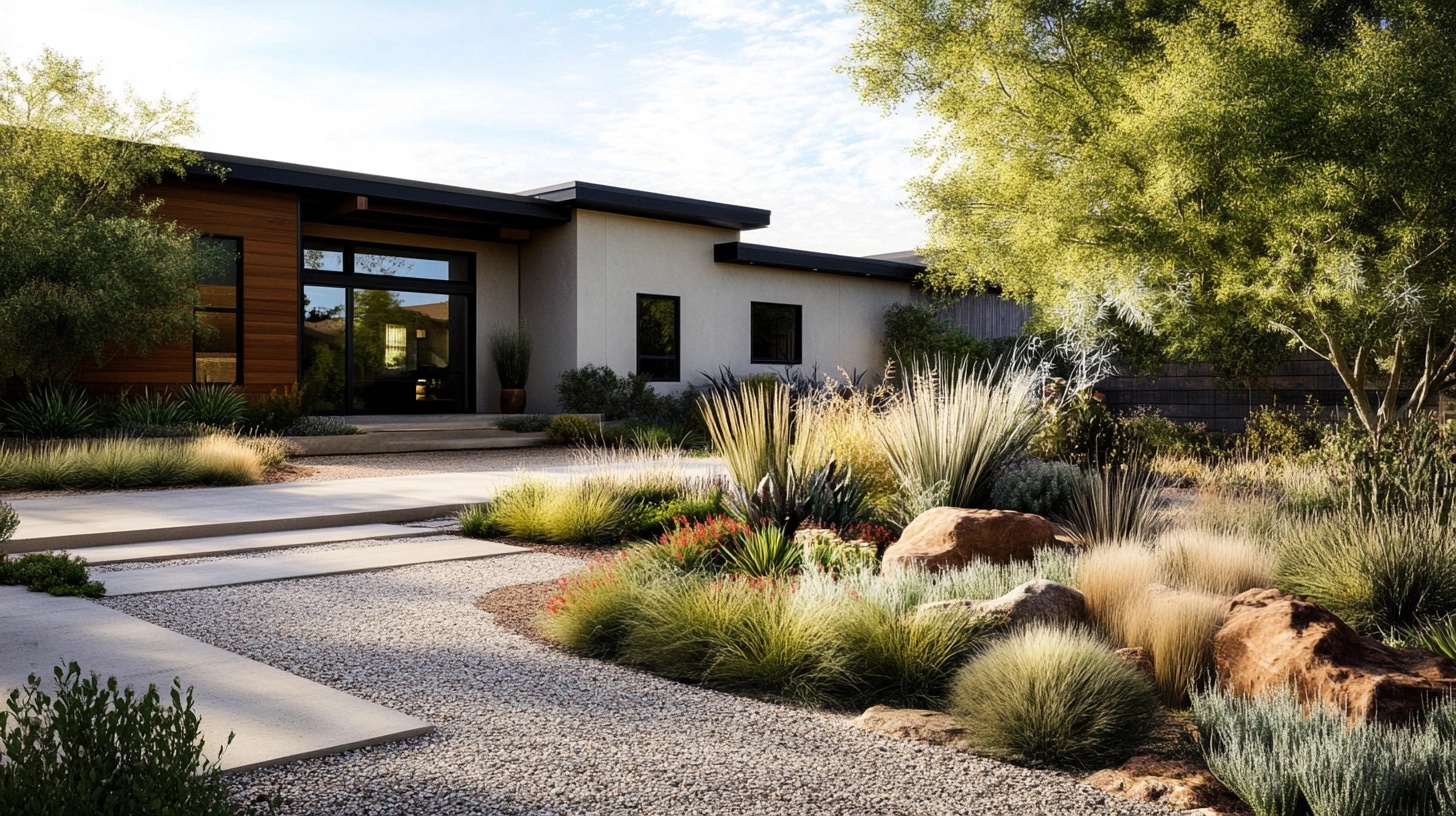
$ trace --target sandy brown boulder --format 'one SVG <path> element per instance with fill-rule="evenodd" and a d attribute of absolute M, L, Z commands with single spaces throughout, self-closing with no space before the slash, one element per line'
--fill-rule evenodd
<path fill-rule="evenodd" d="M 1250 697 L 1291 686 L 1303 701 L 1324 703 L 1347 711 L 1352 718 L 1404 724 L 1441 698 L 1456 691 L 1456 662 L 1424 650 L 1397 650 L 1360 635 L 1328 611 L 1311 602 L 1270 589 L 1252 589 L 1232 599 L 1227 617 L 1214 638 L 1214 660 L 1220 685 L 1232 692 Z"/>
<path fill-rule="evenodd" d="M 1057 625 L 1074 625 L 1088 622 L 1085 599 L 1082 593 L 1074 588 L 1044 579 L 1035 579 L 1015 588 L 1001 597 L 990 600 L 961 599 L 933 602 L 920 605 L 916 611 L 931 611 L 950 608 L 963 608 L 976 614 L 992 617 L 1015 627 L 1038 623 Z"/>
<path fill-rule="evenodd" d="M 867 731 L 901 739 L 958 747 L 964 747 L 966 730 L 951 716 L 938 711 L 915 709 L 898 709 L 877 704 L 851 722 L 855 727 Z"/>
<path fill-rule="evenodd" d="M 1245 814 L 1249 812 L 1239 799 L 1224 787 L 1201 762 L 1193 760 L 1173 760 L 1147 756 L 1135 756 L 1119 767 L 1100 771 L 1082 780 L 1083 784 L 1135 801 L 1156 803 L 1175 810 L 1205 809 L 1205 814 Z"/>
<path fill-rule="evenodd" d="M 883 569 L 887 571 L 906 566 L 916 566 L 932 571 L 957 568 L 977 559 L 1001 563 L 1032 559 L 1035 548 L 1053 545 L 1054 531 L 1051 522 L 1037 515 L 1000 510 L 973 510 L 940 506 L 924 512 L 905 527 L 898 541 L 887 549 L 882 560 Z"/>
<path fill-rule="evenodd" d="M 1144 675 L 1151 681 L 1156 682 L 1156 675 L 1152 658 L 1148 650 L 1142 647 L 1126 647 L 1115 650 L 1115 656 Z"/>

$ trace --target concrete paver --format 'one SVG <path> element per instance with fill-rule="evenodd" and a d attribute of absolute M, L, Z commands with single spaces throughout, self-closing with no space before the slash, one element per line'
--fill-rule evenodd
<path fill-rule="evenodd" d="M 0 593 L 0 696 L 24 685 L 28 674 L 40 675 L 49 694 L 52 668 L 75 660 L 84 671 L 114 677 L 140 692 L 153 683 L 165 694 L 175 676 L 194 688 L 195 709 L 200 718 L 207 751 L 211 756 L 232 732 L 235 740 L 222 757 L 223 768 L 234 771 L 276 764 L 429 733 L 434 728 L 426 722 L 137 619 L 88 600 L 56 597 L 4 585 Z"/>
<path fill-rule="evenodd" d="M 104 573 L 95 577 L 103 581 L 110 596 L 174 591 L 375 570 L 414 564 L 456 560 L 468 560 L 527 551 L 522 548 L 495 542 L 458 538 L 444 540 L 408 541 L 373 546 L 284 553 L 268 556 L 232 559 Z"/>
<path fill-rule="evenodd" d="M 265 549 L 275 549 L 341 542 L 385 539 L 422 535 L 421 528 L 401 525 L 376 524 L 196 538 L 160 542 L 88 547 L 65 553 L 83 557 L 91 565 L 215 556 Z"/>

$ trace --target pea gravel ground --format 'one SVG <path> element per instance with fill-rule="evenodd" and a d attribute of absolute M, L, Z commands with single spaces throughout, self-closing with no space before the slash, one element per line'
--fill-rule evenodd
<path fill-rule="evenodd" d="M 856 731 L 845 716 L 745 699 L 676 683 L 608 664 L 577 658 L 501 628 L 472 604 L 492 589 L 553 579 L 581 565 L 580 560 L 538 552 L 473 561 L 423 565 L 370 573 L 111 599 L 108 606 L 435 723 L 436 734 L 231 777 L 245 798 L 279 792 L 288 814 L 710 814 L 973 814 L 981 815 L 1165 814 L 1169 811 L 1106 796 L 1058 774 L 1031 771 L 940 748 L 898 741 Z"/>

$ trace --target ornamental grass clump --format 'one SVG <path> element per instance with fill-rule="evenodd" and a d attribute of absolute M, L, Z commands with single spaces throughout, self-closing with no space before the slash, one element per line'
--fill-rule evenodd
<path fill-rule="evenodd" d="M 1277 558 L 1273 550 L 1258 543 L 1249 537 L 1195 528 L 1186 528 L 1165 533 L 1156 544 L 1163 568 L 1172 584 L 1182 588 L 1216 595 L 1233 596 L 1249 589 L 1273 587 L 1276 581 Z"/>
<path fill-rule="evenodd" d="M 1153 471 L 1126 467 L 1110 467 L 1083 471 L 1082 477 L 1073 481 L 1069 499 L 1061 518 L 1062 535 L 1083 547 L 1129 540 L 1148 540 L 1155 536 L 1166 526 L 1167 520 L 1159 508 L 1160 495 L 1168 485 L 1167 480 Z"/>
<path fill-rule="evenodd" d="M 542 634 L 563 647 L 587 656 L 607 658 L 615 657 L 640 615 L 640 601 L 645 591 L 661 579 L 661 572 L 646 565 L 631 561 L 626 553 L 620 553 L 613 559 L 591 563 L 585 568 L 559 579 L 545 606 L 539 624 Z"/>
<path fill-rule="evenodd" d="M 995 473 L 1025 452 L 1028 442 L 1041 426 L 1042 418 L 1032 399 L 1034 376 L 1023 369 L 1002 370 L 975 368 L 963 363 L 940 372 L 930 365 L 911 365 L 904 374 L 905 389 L 887 405 L 879 426 L 880 440 L 901 487 L 899 521 L 908 521 L 933 506 L 980 507 L 987 503 Z"/>
<path fill-rule="evenodd" d="M 714 482 L 699 480 L 680 481 L 659 475 L 601 472 L 561 483 L 529 478 L 500 489 L 489 503 L 468 507 L 458 515 L 464 535 L 475 537 L 507 535 L 538 541 L 562 543 L 607 544 L 634 537 L 655 535 L 674 524 L 675 519 L 689 520 L 707 517 L 722 511 L 722 490 Z"/>
<path fill-rule="evenodd" d="M 1106 767 L 1125 759 L 1143 744 L 1157 719 L 1158 701 L 1153 687 L 1139 671 L 1117 658 L 1106 643 L 1088 631 L 1034 625 L 989 646 L 957 673 L 950 690 L 950 709 L 967 730 L 967 736 L 975 749 L 992 757 L 1035 766 L 1081 770 Z"/>
<path fill-rule="evenodd" d="M 1343 713 L 1303 704 L 1289 690 L 1248 700 L 1214 689 L 1193 694 L 1192 707 L 1208 768 L 1259 816 L 1385 816 L 1397 814 L 1444 816 L 1456 805 L 1456 745 L 1451 724 L 1456 721 L 1456 704 L 1448 702 L 1434 710 L 1423 722 L 1404 727 L 1375 722 L 1350 724 Z"/>
<path fill-rule="evenodd" d="M 280 464 L 285 457 L 282 448 L 265 439 L 250 440 L 223 433 L 192 439 L 98 439 L 45 443 L 22 447 L 0 448 L 0 489 L 27 490 L 136 488 L 181 485 L 234 485 L 258 483 L 268 467 Z"/>
<path fill-rule="evenodd" d="M 1456 613 L 1456 536 L 1451 528 L 1424 514 L 1406 513 L 1367 515 L 1349 509 L 1321 517 L 1288 519 L 1277 533 L 1279 589 L 1306 597 L 1333 613 L 1365 636 L 1405 639 Z"/>

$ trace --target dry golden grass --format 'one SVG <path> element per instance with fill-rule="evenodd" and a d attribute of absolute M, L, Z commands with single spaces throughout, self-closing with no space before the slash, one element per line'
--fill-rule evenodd
<path fill-rule="evenodd" d="M 1184 589 L 1230 597 L 1251 588 L 1275 586 L 1276 555 L 1246 535 L 1195 528 L 1183 528 L 1166 533 L 1157 541 L 1156 548 L 1170 584 Z"/>
<path fill-rule="evenodd" d="M 805 448 L 815 446 L 818 450 L 803 450 L 801 456 L 807 460 L 827 460 L 831 457 L 862 481 L 869 496 L 882 511 L 890 509 L 898 492 L 898 479 L 877 433 L 881 418 L 878 407 L 894 393 L 884 385 L 872 389 L 854 388 L 846 382 L 827 379 L 825 386 L 798 401 L 794 408 L 802 425 L 813 429 L 811 434 L 801 434 L 795 445 Z"/>
<path fill-rule="evenodd" d="M 265 469 L 264 460 L 265 454 L 253 445 L 234 436 L 222 434 L 214 434 L 197 439 L 192 445 L 195 466 L 213 481 L 228 484 L 252 484 L 261 481 Z"/>
<path fill-rule="evenodd" d="M 1082 553 L 1078 560 L 1075 576 L 1075 584 L 1084 594 L 1089 614 L 1093 621 L 1116 642 L 1127 644 L 1130 639 L 1129 625 L 1136 625 L 1139 609 L 1150 585 L 1164 583 L 1164 573 L 1159 559 L 1151 549 L 1141 543 L 1122 543 L 1097 546 Z"/>

